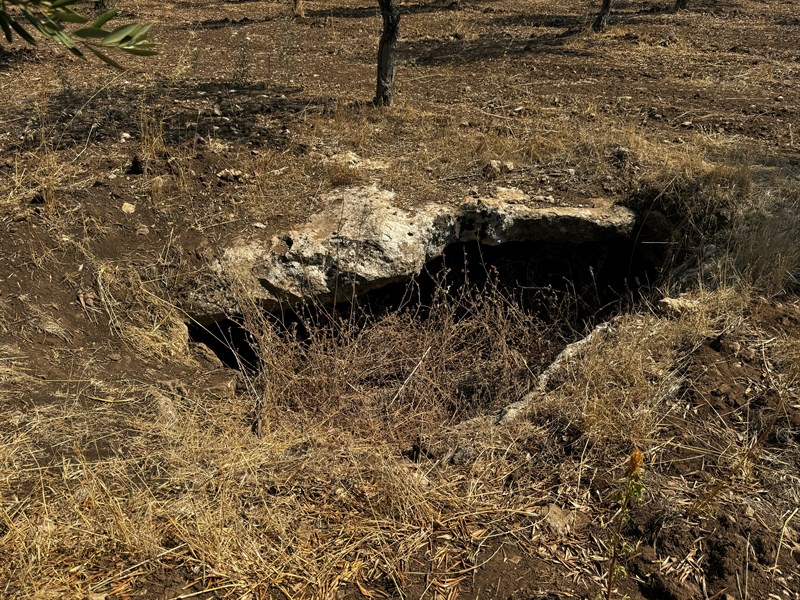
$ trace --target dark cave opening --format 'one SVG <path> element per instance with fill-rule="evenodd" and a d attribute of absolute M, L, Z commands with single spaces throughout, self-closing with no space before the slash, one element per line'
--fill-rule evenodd
<path fill-rule="evenodd" d="M 233 317 L 216 321 L 207 325 L 192 321 L 188 326 L 190 341 L 195 344 L 203 344 L 209 348 L 226 367 L 234 369 L 252 372 L 258 369 L 259 361 L 254 338 L 245 328 L 241 317 Z"/>
<path fill-rule="evenodd" d="M 392 282 L 361 294 L 353 294 L 350 301 L 331 304 L 310 302 L 263 314 L 266 321 L 273 326 L 278 334 L 306 341 L 315 329 L 326 327 L 335 332 L 337 323 L 347 322 L 349 326 L 363 326 L 393 312 L 406 312 L 421 320 L 427 318 L 434 303 L 450 300 L 457 303 L 466 294 L 502 293 L 546 321 L 558 320 L 566 331 L 583 331 L 619 312 L 630 310 L 651 292 L 659 276 L 665 253 L 663 244 L 639 238 L 634 240 L 624 239 L 576 244 L 564 242 L 512 242 L 490 246 L 474 242 L 453 243 L 438 257 L 428 262 L 420 273 L 405 281 Z M 253 335 L 246 330 L 242 316 L 234 316 L 206 325 L 194 323 L 189 326 L 190 341 L 207 345 L 227 367 L 254 372 L 260 368 Z"/>

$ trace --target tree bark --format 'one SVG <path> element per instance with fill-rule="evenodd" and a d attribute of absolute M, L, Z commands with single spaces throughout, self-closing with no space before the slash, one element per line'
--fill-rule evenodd
<path fill-rule="evenodd" d="M 599 32 L 605 29 L 611 8 L 612 0 L 603 0 L 600 12 L 598 14 L 593 24 L 594 31 Z"/>
<path fill-rule="evenodd" d="M 684 9 L 688 8 L 688 0 L 676 0 L 675 9 L 677 10 Z"/>
<path fill-rule="evenodd" d="M 400 17 L 400 10 L 396 0 L 379 0 L 383 22 L 383 28 L 379 44 L 378 55 L 376 93 L 373 103 L 377 106 L 388 106 L 392 104 L 394 93 L 394 76 L 396 57 L 396 50 Z"/>

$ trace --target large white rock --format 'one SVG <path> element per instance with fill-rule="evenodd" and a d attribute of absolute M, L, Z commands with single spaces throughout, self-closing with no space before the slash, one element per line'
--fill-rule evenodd
<path fill-rule="evenodd" d="M 344 299 L 395 282 L 409 279 L 421 271 L 426 262 L 440 255 L 448 244 L 460 241 L 477 241 L 493 245 L 515 241 L 555 241 L 576 243 L 607 240 L 630 236 L 635 220 L 634 212 L 608 203 L 596 202 L 590 207 L 559 206 L 532 200 L 519 189 L 498 187 L 493 196 L 469 199 L 458 207 L 433 203 L 408 210 L 397 206 L 395 194 L 374 185 L 338 190 L 326 199 L 326 209 L 315 215 L 305 224 L 275 237 L 268 243 L 241 240 L 225 250 L 211 268 L 227 287 L 233 284 L 269 309 L 311 300 L 326 302 Z M 191 310 L 201 321 L 217 318 L 226 312 L 236 312 L 233 300 L 190 297 Z"/>

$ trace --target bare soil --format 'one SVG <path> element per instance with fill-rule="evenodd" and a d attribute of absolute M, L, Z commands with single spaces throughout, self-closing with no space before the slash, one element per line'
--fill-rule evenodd
<path fill-rule="evenodd" d="M 371 107 L 380 19 L 377 4 L 307 2 L 306 18 L 292 18 L 289 3 L 125 0 L 120 17 L 153 22 L 161 54 L 147 61 L 123 57 L 130 70 L 118 74 L 49 45 L 0 47 L 0 596 L 11 598 L 592 598 L 604 594 L 627 457 L 635 446 L 645 451 L 644 494 L 620 529 L 625 543 L 614 598 L 800 598 L 800 541 L 796 508 L 800 499 L 800 304 L 796 285 L 722 287 L 681 313 L 639 304 L 637 317 L 623 317 L 618 344 L 600 345 L 518 424 L 499 428 L 489 416 L 524 394 L 565 343 L 587 333 L 519 315 L 504 299 L 470 306 L 468 318 L 417 323 L 397 315 L 336 339 L 322 335 L 302 344 L 266 332 L 256 342 L 265 370 L 257 375 L 228 369 L 205 346 L 188 340 L 187 290 L 204 290 L 213 259 L 234 239 L 266 240 L 320 210 L 332 189 L 376 181 L 408 206 L 431 201 L 450 203 L 503 186 L 517 186 L 542 202 L 578 205 L 609 199 L 678 224 L 675 244 L 692 248 L 761 199 L 797 199 L 800 182 L 800 3 L 795 0 L 691 0 L 689 10 L 673 13 L 670 2 L 619 2 L 604 34 L 589 31 L 596 6 L 574 1 L 404 3 L 395 107 Z M 775 268 L 784 255 L 769 235 L 758 268 Z M 513 168 L 490 178 L 484 168 L 490 160 L 513 162 Z M 259 405 L 267 431 L 260 440 L 250 428 Z M 242 298 L 242 312 L 252 325 L 256 311 Z"/>

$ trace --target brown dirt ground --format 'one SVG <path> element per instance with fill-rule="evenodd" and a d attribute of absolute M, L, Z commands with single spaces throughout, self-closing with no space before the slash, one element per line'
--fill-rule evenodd
<path fill-rule="evenodd" d="M 125 60 L 131 69 L 121 75 L 44 44 L 35 51 L 18 45 L 0 48 L 0 483 L 1 596 L 8 597 L 166 598 L 181 597 L 323 597 L 550 598 L 591 597 L 600 592 L 616 487 L 629 445 L 615 449 L 612 460 L 575 494 L 559 467 L 583 459 L 584 433 L 545 415 L 535 425 L 560 431 L 556 447 L 541 446 L 535 435 L 514 443 L 515 461 L 548 458 L 552 472 L 500 477 L 500 495 L 529 486 L 532 499 L 501 522 L 444 513 L 427 521 L 425 543 L 395 572 L 366 557 L 383 552 L 379 542 L 367 542 L 340 567 L 353 577 L 314 573 L 325 585 L 284 573 L 256 581 L 187 549 L 177 524 L 154 551 L 102 546 L 75 563 L 63 558 L 41 571 L 39 587 L 23 583 L 36 562 L 10 540 L 46 534 L 48 510 L 71 466 L 115 458 L 147 467 L 146 489 L 164 490 L 158 464 L 148 464 L 149 443 L 162 443 L 146 426 L 167 399 L 202 398 L 202 411 L 241 411 L 236 375 L 186 343 L 184 297 L 188 286 L 202 286 L 208 263 L 225 244 L 241 236 L 264 240 L 318 211 L 330 189 L 373 179 L 394 190 L 407 205 L 425 201 L 453 202 L 501 183 L 569 205 L 601 197 L 631 203 L 690 174 L 723 166 L 746 171 L 753 181 L 797 180 L 800 156 L 800 4 L 795 0 L 692 0 L 690 10 L 675 14 L 662 2 L 619 2 L 606 34 L 587 32 L 592 19 L 586 2 L 468 0 L 448 7 L 407 2 L 402 13 L 397 106 L 379 111 L 370 106 L 379 15 L 373 4 L 308 2 L 305 19 L 291 19 L 287 3 L 126 0 L 121 17 L 153 22 L 162 53 L 151 60 Z M 800 540 L 786 519 L 798 501 L 800 412 L 796 394 L 783 399 L 765 358 L 774 340 L 800 339 L 800 305 L 796 296 L 752 300 L 741 323 L 701 342 L 681 365 L 686 388 L 659 426 L 658 443 L 647 450 L 647 500 L 634 508 L 622 534 L 631 545 L 618 588 L 630 598 L 799 598 Z M 314 479 L 298 467 L 298 483 L 277 482 L 266 493 L 272 503 L 314 505 Z M 686 514 L 692 499 L 656 492 L 678 485 L 704 499 L 720 480 L 725 483 L 696 514 Z M 327 159 L 348 152 L 389 165 L 387 169 L 338 165 Z M 490 159 L 514 161 L 514 170 L 488 182 L 482 170 Z M 293 532 L 312 546 L 335 543 L 336 530 Z M 543 517 L 554 504 L 572 512 L 568 527 Z M 433 444 L 422 460 L 434 472 L 448 453 Z M 449 459 L 454 481 L 477 468 Z M 409 437 L 392 448 L 399 458 L 412 445 Z"/>

